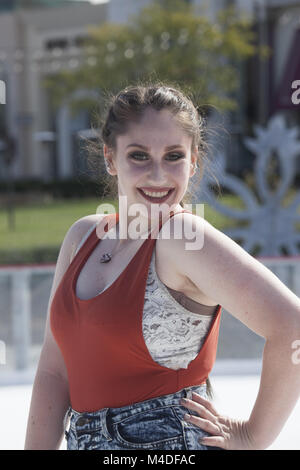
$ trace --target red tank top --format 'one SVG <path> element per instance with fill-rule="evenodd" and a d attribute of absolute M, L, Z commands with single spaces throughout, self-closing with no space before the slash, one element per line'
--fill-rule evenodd
<path fill-rule="evenodd" d="M 149 266 L 156 238 L 152 238 L 150 233 L 127 266 L 115 281 L 101 293 L 95 297 L 85 300 L 79 299 L 76 294 L 76 284 L 80 271 L 100 240 L 97 235 L 95 228 L 71 262 L 55 292 L 50 309 L 50 321 L 52 332 L 61 351 L 67 368 L 71 407 L 78 412 L 95 411 L 107 407 L 120 407 L 178 391 L 185 387 L 204 384 L 215 362 L 221 312 L 221 306 L 217 305 L 217 311 L 205 340 L 196 358 L 189 363 L 187 369 L 174 370 L 160 365 L 153 360 L 144 341 L 142 326 L 144 299 Z M 119 221 L 119 215 L 109 214 L 107 220 L 110 227 Z M 104 232 L 108 231 L 106 222 Z"/>

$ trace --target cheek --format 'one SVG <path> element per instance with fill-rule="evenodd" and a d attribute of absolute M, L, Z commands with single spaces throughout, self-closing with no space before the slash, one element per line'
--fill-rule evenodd
<path fill-rule="evenodd" d="M 145 173 L 145 169 L 141 168 L 138 168 L 134 167 L 136 168 L 131 168 L 126 176 L 127 181 L 131 183 L 129 184 L 134 184 L 139 181 L 139 180 Z"/>
<path fill-rule="evenodd" d="M 180 182 L 182 183 L 187 180 L 188 180 L 189 176 L 189 166 L 185 164 L 181 164 L 183 165 L 178 165 L 170 170 L 170 174 Z"/>
<path fill-rule="evenodd" d="M 145 170 L 146 169 L 138 168 L 133 165 L 126 165 L 119 174 L 119 178 L 125 186 L 134 186 L 138 181 L 140 177 L 144 174 Z"/>

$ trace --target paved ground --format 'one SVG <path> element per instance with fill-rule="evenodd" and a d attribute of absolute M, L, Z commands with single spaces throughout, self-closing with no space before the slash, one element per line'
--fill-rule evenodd
<path fill-rule="evenodd" d="M 0 386 L 0 450 L 14 450 L 23 449 L 27 418 L 31 396 L 31 385 L 15 385 L 11 386 Z M 215 392 L 215 399 L 214 403 L 217 409 L 227 415 L 238 418 L 247 418 L 252 408 L 255 401 L 259 385 L 259 375 L 239 376 L 222 376 L 218 375 L 210 378 Z M 286 450 L 300 450 L 300 399 L 280 435 L 269 449 Z M 65 450 L 65 440 L 61 448 Z"/>

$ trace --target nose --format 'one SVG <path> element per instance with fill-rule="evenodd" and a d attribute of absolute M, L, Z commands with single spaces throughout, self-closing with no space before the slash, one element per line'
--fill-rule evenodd
<path fill-rule="evenodd" d="M 148 179 L 150 184 L 154 184 L 157 186 L 162 186 L 166 185 L 167 180 L 166 182 L 165 172 L 162 166 L 159 162 L 154 162 L 151 166 Z"/>

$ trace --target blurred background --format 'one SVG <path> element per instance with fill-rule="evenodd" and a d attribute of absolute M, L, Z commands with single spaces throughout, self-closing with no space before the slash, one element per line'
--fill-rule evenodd
<path fill-rule="evenodd" d="M 216 181 L 206 172 L 200 187 L 193 187 L 194 202 L 205 203 L 205 218 L 217 228 L 230 236 L 277 275 L 296 295 L 300 295 L 300 139 L 299 131 L 300 115 L 300 54 L 300 0 L 103 0 L 99 1 L 67 0 L 0 0 L 0 398 L 1 423 L 0 428 L 0 449 L 22 449 L 33 378 L 42 345 L 49 296 L 58 253 L 67 230 L 79 218 L 93 213 L 104 200 L 117 206 L 118 201 L 105 191 L 104 178 L 105 170 L 101 154 L 90 156 L 85 145 L 87 138 L 97 144 L 96 131 L 108 95 L 138 81 L 163 80 L 180 87 L 191 95 L 207 123 L 207 140 L 211 145 L 210 165 L 221 187 L 221 195 L 217 191 Z M 247 416 L 255 399 L 258 388 L 264 340 L 223 310 L 217 359 L 212 375 L 212 383 L 216 391 L 216 403 L 227 412 Z M 272 449 L 300 448 L 299 437 L 300 410 L 298 406 Z M 14 412 L 21 422 L 19 434 L 15 436 Z"/>

